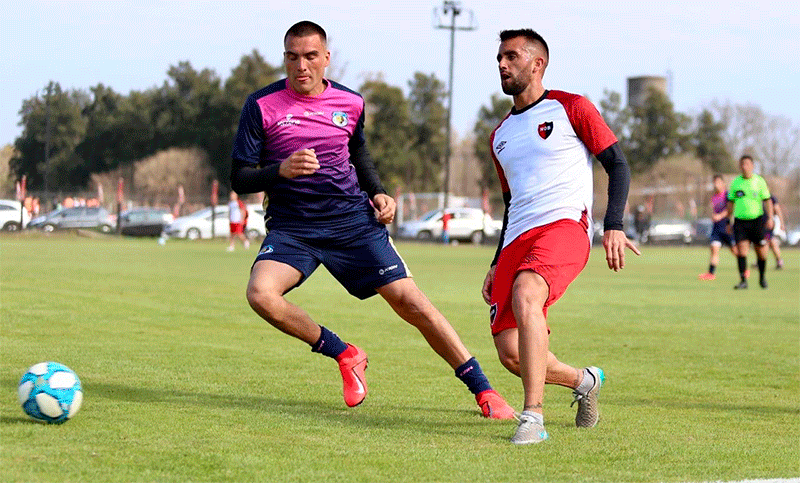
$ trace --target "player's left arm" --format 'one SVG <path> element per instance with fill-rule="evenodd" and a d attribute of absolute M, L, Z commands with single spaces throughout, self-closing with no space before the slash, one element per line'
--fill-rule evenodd
<path fill-rule="evenodd" d="M 761 182 L 762 186 L 761 190 L 764 208 L 765 216 L 766 214 L 765 227 L 768 230 L 772 230 L 774 227 L 774 208 L 770 192 L 766 183 L 762 177 Z"/>
<path fill-rule="evenodd" d="M 381 182 L 374 162 L 367 148 L 363 130 L 364 118 L 363 112 L 349 141 L 348 146 L 351 163 L 355 168 L 360 188 L 367 193 L 375 208 L 375 216 L 381 223 L 388 224 L 393 222 L 396 209 L 395 200 L 387 194 L 385 189 Z"/>
<path fill-rule="evenodd" d="M 618 271 L 625 266 L 625 249 L 627 248 L 640 256 L 640 251 L 632 241 L 628 239 L 623 230 L 623 215 L 630 182 L 630 171 L 626 160 L 618 144 L 616 137 L 593 104 L 586 97 L 576 95 L 566 99 L 564 104 L 571 123 L 578 137 L 595 157 L 600 161 L 609 177 L 607 209 L 604 220 L 603 244 L 609 269 Z"/>
<path fill-rule="evenodd" d="M 608 202 L 604 222 L 603 244 L 609 269 L 617 271 L 625 267 L 625 248 L 631 249 L 636 255 L 642 254 L 633 242 L 626 237 L 623 228 L 623 217 L 630 184 L 630 171 L 626 160 L 618 144 L 616 142 L 596 155 L 609 177 L 608 192 Z"/>

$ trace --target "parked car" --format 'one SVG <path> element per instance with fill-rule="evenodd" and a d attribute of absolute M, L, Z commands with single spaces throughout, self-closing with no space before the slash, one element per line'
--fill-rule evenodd
<path fill-rule="evenodd" d="M 502 227 L 502 222 L 493 219 L 479 208 L 452 208 L 445 210 L 452 216 L 448 223 L 448 235 L 451 240 L 457 240 L 470 241 L 477 244 L 482 243 L 486 238 L 498 235 Z M 421 240 L 428 240 L 442 238 L 442 221 L 445 211 L 440 210 L 434 210 L 426 213 L 421 219 L 405 222 L 398 226 L 398 237 L 413 238 Z"/>
<path fill-rule="evenodd" d="M 22 204 L 18 201 L 14 200 L 0 200 L 0 227 L 3 231 L 7 231 L 11 232 L 18 231 L 26 227 L 30 221 L 30 216 L 27 211 L 22 208 Z"/>
<path fill-rule="evenodd" d="M 140 207 L 124 211 L 119 216 L 120 234 L 128 236 L 148 236 L 155 237 L 160 236 L 165 227 L 175 219 L 169 209 Z"/>
<path fill-rule="evenodd" d="M 51 232 L 58 229 L 95 229 L 105 233 L 110 233 L 116 225 L 116 218 L 105 209 L 98 207 L 72 207 L 66 208 L 58 209 L 47 214 L 33 219 L 28 226 L 31 228 L 38 228 L 46 232 Z"/>
<path fill-rule="evenodd" d="M 678 219 L 658 219 L 652 221 L 648 229 L 641 235 L 640 240 L 643 243 L 674 242 L 682 242 L 686 244 L 692 243 L 695 236 L 695 230 L 693 226 L 689 221 Z"/>
<path fill-rule="evenodd" d="M 174 221 L 165 226 L 162 235 L 167 237 L 192 239 L 212 238 L 212 207 L 207 207 L 189 215 L 176 218 Z M 245 233 L 248 238 L 254 238 L 266 235 L 264 220 L 264 210 L 261 204 L 247 204 L 248 220 L 245 229 Z M 217 237 L 226 237 L 230 235 L 229 214 L 228 205 L 218 205 L 214 211 L 213 234 Z"/>

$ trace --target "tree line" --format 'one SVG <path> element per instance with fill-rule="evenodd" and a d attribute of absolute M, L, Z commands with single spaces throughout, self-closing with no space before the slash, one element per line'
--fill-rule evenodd
<path fill-rule="evenodd" d="M 58 83 L 50 83 L 43 92 L 23 101 L 20 113 L 23 132 L 15 141 L 9 176 L 17 180 L 24 174 L 30 190 L 53 191 L 81 190 L 89 186 L 91 175 L 126 169 L 139 160 L 171 147 L 198 148 L 205 151 L 210 174 L 228 187 L 230 155 L 242 105 L 249 94 L 283 76 L 282 66 L 273 66 L 256 50 L 243 57 L 224 82 L 212 69 L 197 70 L 187 61 L 170 67 L 163 85 L 123 95 L 102 84 L 85 89 L 63 90 Z M 659 160 L 673 155 L 691 153 L 716 172 L 734 172 L 735 159 L 746 150 L 762 161 L 763 174 L 776 174 L 798 169 L 798 128 L 786 119 L 767 115 L 756 106 L 714 103 L 695 117 L 679 113 L 666 95 L 654 89 L 641 106 L 622 106 L 621 94 L 608 90 L 596 105 L 616 135 L 634 173 L 646 171 Z M 432 75 L 416 72 L 404 90 L 388 84 L 379 76 L 368 79 L 359 87 L 367 106 L 366 134 L 368 145 L 387 188 L 408 191 L 442 191 L 446 136 L 446 84 Z M 473 130 L 474 152 L 482 168 L 477 181 L 482 188 L 496 188 L 497 181 L 488 142 L 491 132 L 508 113 L 512 104 L 510 97 L 496 94 L 479 110 Z"/>

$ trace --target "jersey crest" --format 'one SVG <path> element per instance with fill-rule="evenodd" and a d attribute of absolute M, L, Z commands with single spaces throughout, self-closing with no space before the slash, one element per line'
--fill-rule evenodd
<path fill-rule="evenodd" d="M 547 122 L 544 122 L 538 125 L 538 133 L 542 139 L 547 139 L 553 131 L 553 124 L 552 120 Z"/>

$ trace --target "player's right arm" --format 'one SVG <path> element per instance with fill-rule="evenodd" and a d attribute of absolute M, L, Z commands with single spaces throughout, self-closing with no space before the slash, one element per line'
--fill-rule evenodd
<path fill-rule="evenodd" d="M 281 178 L 290 179 L 299 176 L 312 174 L 320 167 L 316 155 L 312 149 L 302 149 L 293 153 L 285 160 L 271 162 L 261 167 L 261 154 L 267 141 L 263 128 L 262 112 L 252 95 L 246 101 L 242 111 L 236 137 L 234 141 L 230 181 L 232 189 L 239 194 L 244 194 L 267 191 Z"/>

